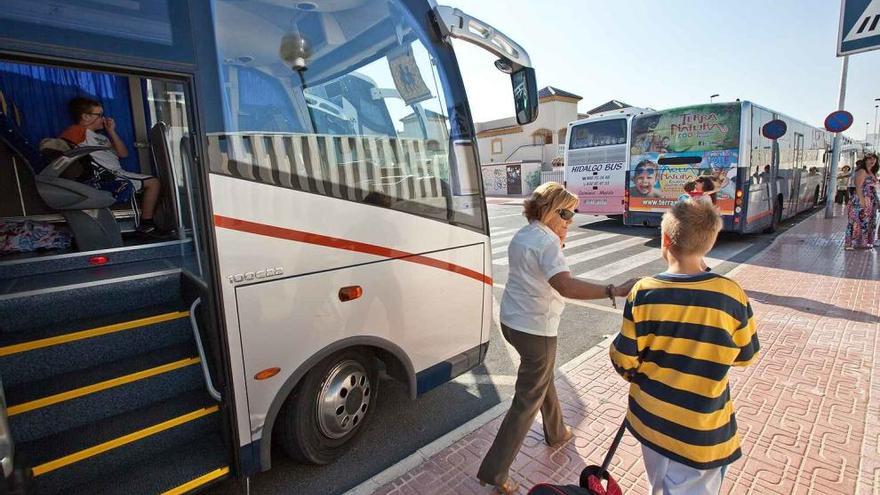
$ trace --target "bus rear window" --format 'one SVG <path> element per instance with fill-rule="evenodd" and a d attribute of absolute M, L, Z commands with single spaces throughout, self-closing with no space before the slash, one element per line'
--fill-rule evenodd
<path fill-rule="evenodd" d="M 571 141 L 569 147 L 570 150 L 622 144 L 625 144 L 627 136 L 626 119 L 620 119 L 608 120 L 581 124 L 573 127 L 571 134 Z"/>

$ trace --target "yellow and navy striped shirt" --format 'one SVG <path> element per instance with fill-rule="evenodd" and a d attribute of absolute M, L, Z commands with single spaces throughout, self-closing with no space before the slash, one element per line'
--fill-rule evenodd
<path fill-rule="evenodd" d="M 740 443 L 727 378 L 729 366 L 746 366 L 756 358 L 759 347 L 751 308 L 744 290 L 734 281 L 713 273 L 688 276 L 663 274 L 640 280 L 627 297 L 621 331 L 611 346 L 610 356 L 615 369 L 630 382 L 628 421 L 628 430 L 644 444 L 668 458 L 697 469 L 711 469 L 731 463 L 741 456 Z"/>

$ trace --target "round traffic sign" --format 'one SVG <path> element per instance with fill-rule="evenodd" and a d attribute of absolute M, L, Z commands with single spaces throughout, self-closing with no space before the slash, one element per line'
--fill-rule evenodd
<path fill-rule="evenodd" d="M 826 117 L 824 124 L 827 131 L 838 133 L 847 130 L 853 123 L 854 119 L 852 114 L 844 110 L 839 110 L 834 112 L 833 112 Z"/>
<path fill-rule="evenodd" d="M 766 123 L 762 127 L 761 131 L 763 136 L 769 139 L 777 139 L 783 136 L 787 131 L 787 125 L 783 120 L 777 119 Z"/>

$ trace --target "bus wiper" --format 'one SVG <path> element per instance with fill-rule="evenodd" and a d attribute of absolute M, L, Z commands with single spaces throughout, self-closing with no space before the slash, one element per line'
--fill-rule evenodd
<path fill-rule="evenodd" d="M 665 157 L 658 160 L 658 165 L 668 165 L 691 164 L 696 164 L 702 162 L 702 157 L 698 156 L 681 156 L 677 157 Z"/>

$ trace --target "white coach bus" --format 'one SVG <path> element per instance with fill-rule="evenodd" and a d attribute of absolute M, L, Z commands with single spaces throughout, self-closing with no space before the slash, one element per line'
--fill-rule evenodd
<path fill-rule="evenodd" d="M 569 124 L 567 133 L 568 141 L 565 151 L 564 181 L 566 188 L 578 196 L 579 200 L 577 211 L 584 214 L 612 216 L 622 216 L 625 208 L 626 173 L 628 168 L 630 147 L 629 140 L 632 117 L 647 111 L 640 108 L 625 108 L 589 116 Z"/>
<path fill-rule="evenodd" d="M 491 244 L 473 123 L 451 38 L 467 40 L 500 57 L 495 66 L 510 74 L 518 122 L 524 125 L 537 117 L 535 77 L 526 51 L 498 31 L 460 11 L 423 0 L 317 0 L 306 2 L 267 0 L 158 0 L 35 2 L 13 0 L 0 9 L 0 224 L 4 234 L 0 259 L 0 465 L 10 491 L 28 485 L 37 493 L 187 493 L 229 476 L 249 477 L 272 466 L 273 449 L 308 463 L 325 464 L 339 457 L 374 413 L 380 371 L 404 383 L 413 399 L 481 363 L 488 348 L 492 302 Z M 158 177 L 162 189 L 152 221 L 163 233 L 147 232 L 149 206 L 89 157 L 108 148 L 55 139 L 71 124 L 87 136 L 110 135 L 123 170 Z M 85 106 L 66 115 L 71 97 L 86 97 Z"/>

